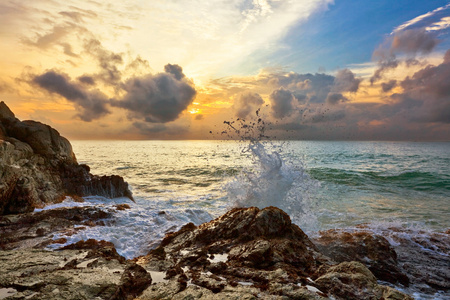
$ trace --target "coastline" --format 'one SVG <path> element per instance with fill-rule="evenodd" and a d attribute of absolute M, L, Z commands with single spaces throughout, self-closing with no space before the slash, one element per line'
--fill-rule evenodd
<path fill-rule="evenodd" d="M 320 232 L 319 236 L 309 237 L 295 224 L 287 213 L 277 207 L 233 209 L 210 222 L 185 223 L 177 228 L 169 227 L 159 233 L 167 234 L 156 241 L 141 241 L 149 244 L 149 253 L 126 259 L 118 253 L 113 243 L 89 238 L 70 243 L 69 238 L 92 228 L 115 228 L 122 212 L 133 211 L 135 204 L 127 183 L 119 176 L 93 176 L 88 166 L 78 165 L 69 143 L 53 129 L 43 124 L 17 120 L 2 101 L 0 105 L 0 122 L 2 178 L 12 178 L 1 191 L 2 211 L 0 218 L 0 299 L 78 299 L 82 298 L 119 299 L 181 299 L 188 297 L 195 299 L 257 299 L 327 299 L 412 299 L 408 292 L 416 292 L 436 298 L 445 297 L 449 290 L 450 274 L 445 268 L 449 261 L 450 243 L 449 232 L 412 234 L 411 229 L 391 228 L 389 234 L 381 235 L 365 225 L 356 226 L 353 230 L 339 229 Z M 88 195 L 107 196 L 112 199 L 100 198 L 98 205 L 86 205 Z M 157 222 L 173 217 L 163 210 L 155 211 Z M 10 134 L 22 127 L 26 135 Z M 21 170 L 22 177 L 13 177 L 17 170 Z M 41 186 L 40 181 L 51 182 L 49 186 Z M 90 189 L 78 189 L 89 182 Z M 78 194 L 67 188 L 68 181 Z M 65 200 L 69 199 L 70 207 L 64 207 Z M 63 207 L 51 207 L 58 202 Z M 118 197 L 127 197 L 115 202 Z"/>

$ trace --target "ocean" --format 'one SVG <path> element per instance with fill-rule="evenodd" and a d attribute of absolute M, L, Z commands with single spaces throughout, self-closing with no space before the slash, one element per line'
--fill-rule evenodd
<path fill-rule="evenodd" d="M 90 165 L 92 174 L 105 175 L 117 174 L 123 177 L 131 187 L 136 203 L 124 198 L 110 200 L 99 197 L 86 197 L 84 203 L 73 202 L 69 199 L 61 203 L 47 207 L 83 205 L 102 205 L 106 207 L 119 203 L 128 203 L 132 209 L 117 212 L 115 220 L 110 220 L 106 225 L 88 228 L 66 238 L 68 243 L 90 238 L 101 239 L 113 242 L 121 255 L 130 258 L 145 254 L 163 238 L 166 232 L 177 230 L 190 221 L 197 225 L 217 217 L 233 207 L 257 206 L 262 208 L 270 205 L 279 207 L 289 214 L 294 222 L 310 236 L 317 235 L 319 231 L 336 228 L 352 229 L 361 226 L 383 235 L 395 244 L 395 234 L 402 228 L 402 234 L 408 233 L 410 238 L 444 232 L 450 228 L 450 142 L 433 143 L 405 142 L 282 141 L 270 141 L 262 142 L 203 140 L 199 141 L 71 141 L 79 163 Z M 447 260 L 450 253 L 440 253 Z M 418 293 L 416 299 L 425 299 Z"/>

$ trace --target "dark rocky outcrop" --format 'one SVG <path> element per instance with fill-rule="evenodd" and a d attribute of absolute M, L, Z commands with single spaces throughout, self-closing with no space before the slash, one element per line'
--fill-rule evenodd
<path fill-rule="evenodd" d="M 262 209 L 253 207 L 231 210 L 219 218 L 197 227 L 191 223 L 184 226 L 177 232 L 168 234 L 157 248 L 153 250 L 146 256 L 134 260 L 150 272 L 162 272 L 166 274 L 165 280 L 158 282 L 146 289 L 138 299 L 254 299 L 258 298 L 269 299 L 325 299 L 330 296 L 339 299 L 413 299 L 390 287 L 379 285 L 376 278 L 368 268 L 358 262 L 342 263 L 337 265 L 329 258 L 323 255 L 300 228 L 292 223 L 288 215 L 280 209 L 273 207 Z"/>
<path fill-rule="evenodd" d="M 317 247 L 321 252 L 337 262 L 344 262 L 357 261 L 363 263 L 379 280 L 397 285 L 409 286 L 408 291 L 425 293 L 432 295 L 436 293 L 448 292 L 450 288 L 450 260 L 449 256 L 450 250 L 450 233 L 432 233 L 424 231 L 417 231 L 405 228 L 392 227 L 382 234 L 389 238 L 391 242 L 381 235 L 375 234 L 368 228 L 360 224 L 356 230 L 348 231 L 337 229 L 320 232 L 320 236 L 312 239 Z"/>
<path fill-rule="evenodd" d="M 320 233 L 320 237 L 313 240 L 320 251 L 337 262 L 344 262 L 357 261 L 362 263 L 368 267 L 371 272 L 375 275 L 377 279 L 395 284 L 400 283 L 407 286 L 409 283 L 409 278 L 400 269 L 398 264 L 397 255 L 395 251 L 388 241 L 383 237 L 369 232 L 363 231 L 348 232 L 341 230 L 328 230 Z"/>
<path fill-rule="evenodd" d="M 38 207 L 42 207 L 50 203 L 60 202 L 68 195 L 80 196 L 97 195 L 108 197 L 128 197 L 133 198 L 126 182 L 119 176 L 96 176 L 91 174 L 88 166 L 78 164 L 69 141 L 48 125 L 33 121 L 19 121 L 4 102 L 0 102 L 0 215 L 29 212 Z"/>

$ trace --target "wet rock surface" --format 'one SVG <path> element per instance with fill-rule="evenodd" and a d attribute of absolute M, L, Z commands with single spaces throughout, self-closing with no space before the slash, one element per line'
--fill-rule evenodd
<path fill-rule="evenodd" d="M 150 272 L 164 272 L 165 278 L 147 288 L 138 299 L 304 299 L 326 299 L 331 296 L 337 299 L 412 299 L 411 297 L 389 287 L 378 284 L 377 279 L 368 268 L 358 262 L 345 262 L 338 265 L 329 258 L 322 254 L 301 229 L 292 223 L 288 215 L 278 208 L 272 207 L 261 209 L 253 208 L 234 209 L 217 219 L 199 226 L 187 224 L 177 232 L 168 234 L 157 248 L 153 250 L 146 256 L 135 259 L 136 263 L 140 265 Z"/>
<path fill-rule="evenodd" d="M 315 244 L 321 252 L 337 262 L 344 262 L 357 261 L 363 263 L 375 275 L 377 279 L 395 284 L 399 283 L 405 285 L 409 285 L 409 278 L 402 271 L 399 266 L 396 252 L 387 240 L 383 237 L 369 232 L 361 231 L 349 232 L 341 230 L 329 230 L 320 232 L 320 237 L 313 240 Z"/>
<path fill-rule="evenodd" d="M 30 213 L 0 216 L 0 250 L 5 250 L 31 248 L 43 248 L 53 243 L 63 243 L 66 241 L 54 240 L 54 237 L 58 234 L 70 235 L 75 233 L 88 227 L 105 225 L 105 221 L 109 219 L 114 212 L 94 207 L 74 207 L 72 208 L 62 208 Z"/>
<path fill-rule="evenodd" d="M 111 198 L 119 197 L 133 198 L 126 182 L 119 176 L 96 176 L 91 174 L 88 166 L 78 164 L 69 141 L 48 125 L 33 121 L 22 121 L 18 120 L 4 102 L 0 102 L 0 215 L 30 212 L 35 208 L 42 207 L 47 204 L 61 202 L 67 195 L 80 196 L 97 195 Z"/>
<path fill-rule="evenodd" d="M 411 293 L 419 292 L 429 294 L 431 299 L 435 295 L 441 295 L 450 292 L 450 232 L 431 233 L 424 231 L 417 231 L 410 229 L 392 227 L 379 235 L 363 225 L 359 225 L 357 229 L 350 231 L 337 229 L 320 232 L 320 236 L 312 239 L 316 246 L 321 252 L 337 262 L 343 262 L 358 261 L 365 265 L 376 277 L 380 281 L 391 283 L 397 286 L 404 286 L 405 290 Z"/>
<path fill-rule="evenodd" d="M 97 241 L 99 249 L 92 249 L 84 245 L 79 249 L 54 251 L 50 252 L 44 250 L 28 249 L 4 251 L 0 251 L 0 289 L 8 296 L 7 299 L 133 299 L 151 284 L 151 276 L 141 267 L 132 262 L 105 254 L 108 246 Z M 90 246 L 95 247 L 95 242 L 91 242 Z"/>
<path fill-rule="evenodd" d="M 390 237 L 394 245 L 394 248 L 398 255 L 398 261 L 401 268 L 408 276 L 410 280 L 410 285 L 414 290 L 430 294 L 439 293 L 450 293 L 450 232 L 434 233 L 430 234 L 423 231 L 413 232 L 410 230 L 400 230 L 396 232 L 393 229 L 394 233 Z"/>

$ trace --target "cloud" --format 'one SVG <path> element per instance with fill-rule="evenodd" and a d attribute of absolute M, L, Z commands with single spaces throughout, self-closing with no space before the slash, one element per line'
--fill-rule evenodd
<path fill-rule="evenodd" d="M 94 77 L 88 75 L 84 75 L 82 76 L 81 76 L 77 78 L 79 82 L 89 85 L 95 85 L 95 81 Z"/>
<path fill-rule="evenodd" d="M 391 47 L 391 51 L 402 52 L 408 54 L 418 54 L 416 53 L 428 54 L 438 45 L 439 41 L 432 33 L 428 32 L 424 29 L 411 29 L 398 32 L 393 36 Z"/>
<path fill-rule="evenodd" d="M 424 28 L 416 28 L 414 29 L 396 30 L 393 35 L 389 36 L 374 52 L 372 56 L 378 60 L 378 68 L 370 79 L 371 84 L 383 78 L 383 74 L 387 71 L 397 68 L 400 63 L 395 54 L 401 53 L 407 55 L 406 64 L 408 66 L 416 64 L 418 62 L 413 58 L 418 54 L 429 54 L 440 42 L 435 33 L 426 31 Z"/>
<path fill-rule="evenodd" d="M 164 68 L 165 72 L 168 73 L 173 74 L 176 79 L 179 80 L 180 80 L 185 77 L 185 75 L 182 70 L 182 69 L 179 65 L 173 64 L 166 64 Z"/>
<path fill-rule="evenodd" d="M 397 84 L 397 80 L 391 80 L 385 83 L 384 82 L 382 83 L 381 84 L 383 92 L 388 92 L 392 90 Z"/>
<path fill-rule="evenodd" d="M 119 69 L 119 66 L 123 64 L 123 59 L 121 54 L 110 51 L 104 48 L 98 40 L 94 39 L 90 39 L 84 46 L 85 50 L 92 56 L 97 60 L 100 68 L 100 72 L 95 76 L 97 77 L 106 83 L 112 85 L 116 85 L 120 82 L 122 77 L 122 73 Z"/>
<path fill-rule="evenodd" d="M 58 94 L 74 104 L 81 111 L 77 116 L 84 121 L 89 122 L 104 116 L 110 113 L 106 106 L 108 101 L 107 97 L 101 92 L 94 90 L 87 90 L 80 85 L 71 81 L 70 77 L 65 74 L 61 74 L 53 70 L 51 70 L 39 75 L 35 75 L 32 80 L 33 83 L 48 92 Z"/>
<path fill-rule="evenodd" d="M 445 55 L 442 63 L 436 66 L 429 65 L 415 73 L 412 77 L 408 77 L 400 83 L 404 91 L 401 95 L 393 95 L 398 99 L 400 104 L 409 103 L 414 100 L 418 108 L 411 113 L 411 120 L 422 122 L 433 122 L 450 123 L 450 86 L 449 82 L 450 74 L 450 50 L 448 50 Z"/>
<path fill-rule="evenodd" d="M 403 30 L 409 27 L 420 25 L 423 27 L 434 23 L 435 21 L 436 16 L 438 16 L 438 18 L 441 13 L 445 13 L 446 10 L 450 9 L 450 4 L 446 4 L 448 5 L 443 6 L 412 19 L 400 25 L 393 30 L 393 33 L 395 33 Z"/>
<path fill-rule="evenodd" d="M 276 118 L 282 118 L 291 115 L 293 111 L 293 102 L 295 98 L 291 91 L 285 89 L 281 87 L 281 88 L 273 91 L 269 97 L 271 102 L 272 116 Z"/>
<path fill-rule="evenodd" d="M 446 29 L 450 27 L 450 17 L 443 17 L 442 19 L 437 22 L 436 22 L 425 28 L 428 31 L 440 31 Z"/>
<path fill-rule="evenodd" d="M 383 78 L 383 75 L 386 71 L 394 69 L 398 67 L 399 63 L 399 62 L 395 56 L 396 55 L 391 55 L 387 58 L 383 58 L 379 60 L 378 64 L 378 68 L 370 79 L 371 84 L 373 84 L 377 81 Z"/>
<path fill-rule="evenodd" d="M 334 105 L 340 102 L 346 102 L 350 100 L 344 96 L 340 93 L 329 93 L 326 99 L 326 103 L 333 105 Z"/>
<path fill-rule="evenodd" d="M 130 112 L 130 118 L 144 119 L 146 122 L 159 123 L 164 123 L 176 120 L 179 116 L 193 101 L 196 95 L 196 91 L 192 83 L 184 77 L 184 73 L 181 79 L 176 78 L 181 76 L 179 73 L 175 74 L 166 72 L 153 75 L 149 74 L 144 76 L 132 78 L 126 81 L 122 86 L 126 93 L 123 99 L 112 101 L 112 105 L 126 109 Z M 181 73 L 181 67 L 174 65 L 166 68 L 171 71 L 179 69 Z"/>
<path fill-rule="evenodd" d="M 354 93 L 358 91 L 359 85 L 362 80 L 363 79 L 357 78 L 355 78 L 354 74 L 348 69 L 342 69 L 344 70 L 339 70 L 336 75 L 334 80 L 334 84 L 332 88 L 332 91 L 339 92 L 352 92 Z"/>
<path fill-rule="evenodd" d="M 63 50 L 66 55 L 73 57 L 78 57 L 78 55 L 73 52 L 72 47 L 70 44 L 66 43 L 62 43 L 60 44 L 63 48 Z"/>
<path fill-rule="evenodd" d="M 188 126 L 182 126 L 173 124 L 169 125 L 165 124 L 152 124 L 145 122 L 134 122 L 133 125 L 134 128 L 138 129 L 139 133 L 144 136 L 149 137 L 156 138 L 154 137 L 163 138 L 169 136 L 179 136 L 188 132 Z"/>
<path fill-rule="evenodd" d="M 266 85 L 278 88 L 283 88 L 290 91 L 299 102 L 314 102 L 319 103 L 324 102 L 333 85 L 334 85 L 335 77 L 327 74 L 301 74 L 293 72 L 280 72 L 276 73 L 263 74 L 259 82 L 260 85 Z"/>
<path fill-rule="evenodd" d="M 232 107 L 235 112 L 235 115 L 239 118 L 245 119 L 250 113 L 252 113 L 258 109 L 264 102 L 264 101 L 261 96 L 257 93 L 248 92 L 244 92 L 237 95 L 234 101 L 233 107 Z"/>
<path fill-rule="evenodd" d="M 64 23 L 60 24 L 54 25 L 50 31 L 42 34 L 38 34 L 32 38 L 25 37 L 21 38 L 22 43 L 31 46 L 36 47 L 42 50 L 46 50 L 50 49 L 54 46 L 61 46 L 64 54 L 73 57 L 79 57 L 73 50 L 72 45 L 68 41 L 72 36 L 76 36 L 78 40 L 82 35 L 88 34 L 88 31 L 83 27 L 76 25 L 72 23 Z"/>
<path fill-rule="evenodd" d="M 51 46 L 55 44 L 58 44 L 61 39 L 68 35 L 71 30 L 71 27 L 67 25 L 58 25 L 53 27 L 51 32 L 45 33 L 47 34 L 38 35 L 35 41 L 33 41 L 30 39 L 22 39 L 25 44 L 37 47 L 41 49 L 46 49 Z"/>

